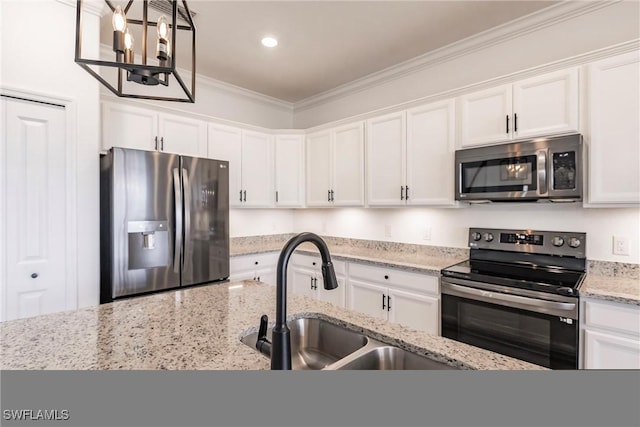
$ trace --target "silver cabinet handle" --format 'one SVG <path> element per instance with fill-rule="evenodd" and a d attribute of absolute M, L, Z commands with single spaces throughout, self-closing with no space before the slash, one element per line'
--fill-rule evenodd
<path fill-rule="evenodd" d="M 181 185 L 178 168 L 173 168 L 174 194 L 175 229 L 174 244 L 174 250 L 173 269 L 174 273 L 179 273 L 180 269 L 180 256 L 183 238 L 183 228 L 182 205 L 182 196 Z"/>

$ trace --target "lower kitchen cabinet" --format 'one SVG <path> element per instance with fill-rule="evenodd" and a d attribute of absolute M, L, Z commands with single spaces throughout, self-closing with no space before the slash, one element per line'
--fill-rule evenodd
<path fill-rule="evenodd" d="M 338 284 L 338 288 L 331 290 L 324 289 L 323 280 L 321 269 L 322 262 L 320 257 L 310 256 L 298 254 L 294 254 L 291 259 L 288 269 L 288 292 L 296 294 L 304 295 L 311 298 L 331 303 L 340 307 L 345 307 L 346 285 L 346 264 L 340 261 L 333 261 L 334 268 Z"/>
<path fill-rule="evenodd" d="M 439 284 L 438 277 L 422 274 L 406 272 L 398 269 L 377 267 L 351 263 L 349 267 L 348 302 L 349 309 L 360 312 L 409 327 L 436 335 L 440 335 L 439 316 L 440 311 Z"/>
<path fill-rule="evenodd" d="M 276 273 L 277 261 L 279 256 L 279 252 L 272 252 L 268 253 L 247 255 L 231 257 L 230 262 L 230 281 L 249 280 L 257 280 L 275 286 L 276 284 Z"/>
<path fill-rule="evenodd" d="M 640 307 L 616 303 L 595 301 L 588 299 L 582 302 L 583 318 L 582 330 L 583 348 L 583 369 L 640 369 Z"/>

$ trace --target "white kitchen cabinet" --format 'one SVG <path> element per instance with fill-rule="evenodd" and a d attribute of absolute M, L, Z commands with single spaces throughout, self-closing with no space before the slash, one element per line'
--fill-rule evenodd
<path fill-rule="evenodd" d="M 247 280 L 257 280 L 275 286 L 276 284 L 276 270 L 279 252 L 272 252 L 268 253 L 256 254 L 237 256 L 230 257 L 230 275 L 229 279 L 232 281 Z"/>
<path fill-rule="evenodd" d="M 368 120 L 367 147 L 367 201 L 370 206 L 418 205 L 454 205 L 455 107 L 455 100 L 447 100 L 414 108 L 404 112 L 395 113 Z"/>
<path fill-rule="evenodd" d="M 274 148 L 273 137 L 265 133 L 246 130 L 234 127 L 210 123 L 208 139 L 208 158 L 229 161 L 229 199 L 231 207 L 273 207 L 275 199 L 274 182 Z"/>
<path fill-rule="evenodd" d="M 118 103 L 102 102 L 102 121 L 103 149 L 107 150 L 114 146 L 118 147 L 138 149 L 151 151 L 155 150 L 170 153 L 198 157 L 207 157 L 207 125 L 204 121 L 182 116 L 158 112 L 153 110 Z"/>
<path fill-rule="evenodd" d="M 588 152 L 588 183 L 587 200 L 590 206 L 640 204 L 640 96 L 640 53 L 636 51 L 590 63 L 588 67 L 588 95 L 589 126 L 587 142 Z"/>
<path fill-rule="evenodd" d="M 408 272 L 399 269 L 370 266 L 356 263 L 350 263 L 347 300 L 349 309 L 357 311 L 409 327 L 436 335 L 440 335 L 440 308 L 439 285 L 438 277 L 423 274 Z"/>
<path fill-rule="evenodd" d="M 583 365 L 583 369 L 640 369 L 640 307 L 632 305 L 586 299 L 582 301 L 582 319 Z"/>
<path fill-rule="evenodd" d="M 459 98 L 460 118 L 460 146 L 471 147 L 533 137 L 574 132 L 578 131 L 579 100 L 578 93 L 579 84 L 577 67 L 538 76 L 508 84 L 463 95 Z"/>
<path fill-rule="evenodd" d="M 304 204 L 304 136 L 292 134 L 290 135 L 275 135 L 275 207 L 302 207 Z"/>
<path fill-rule="evenodd" d="M 320 255 L 314 256 L 298 254 L 294 254 L 291 258 L 287 273 L 288 281 L 288 291 L 292 293 L 303 295 L 312 298 L 331 303 L 340 307 L 345 307 L 346 293 L 346 263 L 339 261 L 333 261 L 334 268 L 338 285 L 337 289 L 329 290 L 324 289 L 321 267 L 322 263 Z"/>
<path fill-rule="evenodd" d="M 306 147 L 307 195 L 307 206 L 364 206 L 364 126 L 362 121 L 308 135 Z"/>

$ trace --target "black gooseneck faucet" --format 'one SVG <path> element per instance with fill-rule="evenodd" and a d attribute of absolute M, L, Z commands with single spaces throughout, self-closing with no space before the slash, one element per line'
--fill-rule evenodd
<path fill-rule="evenodd" d="M 297 246 L 305 242 L 311 242 L 318 248 L 322 259 L 322 274 L 325 289 L 330 290 L 339 287 L 327 245 L 319 236 L 313 233 L 306 232 L 297 235 L 290 239 L 283 248 L 280 254 L 277 266 L 277 293 L 276 322 L 272 332 L 272 339 L 271 343 L 266 337 L 268 318 L 266 314 L 261 317 L 260 325 L 256 347 L 262 353 L 271 357 L 271 370 L 292 370 L 290 332 L 286 322 L 287 265 L 291 255 Z"/>

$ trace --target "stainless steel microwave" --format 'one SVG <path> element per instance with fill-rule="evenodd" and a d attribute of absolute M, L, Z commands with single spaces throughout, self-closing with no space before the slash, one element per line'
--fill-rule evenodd
<path fill-rule="evenodd" d="M 486 201 L 581 201 L 583 192 L 583 151 L 582 134 L 573 134 L 559 137 L 539 138 L 528 141 L 459 150 L 455 151 L 455 170 L 456 200 L 473 202 Z"/>

